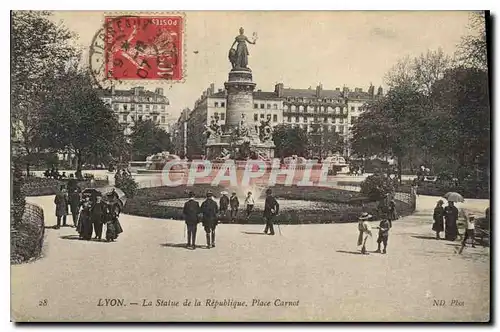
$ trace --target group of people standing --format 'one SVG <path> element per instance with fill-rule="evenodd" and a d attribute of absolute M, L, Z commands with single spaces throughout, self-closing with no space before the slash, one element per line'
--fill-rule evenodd
<path fill-rule="evenodd" d="M 83 195 L 78 188 L 71 188 L 69 195 L 66 186 L 61 186 L 60 191 L 55 197 L 54 202 L 56 209 L 56 214 L 57 222 L 55 229 L 67 226 L 68 205 L 70 208 L 73 222 L 73 226 L 77 231 L 81 240 L 91 240 L 93 232 L 95 235 L 94 239 L 102 240 L 103 227 L 105 223 L 107 227 L 105 236 L 108 242 L 115 241 L 123 230 L 118 219 L 120 212 L 120 207 L 117 201 L 119 196 L 114 189 L 107 195 L 107 202 L 103 201 L 102 194 L 94 190 L 91 195 Z"/>
<path fill-rule="evenodd" d="M 231 208 L 230 215 L 233 222 L 238 214 L 239 200 L 234 192 L 229 199 L 227 192 L 223 192 L 218 205 L 212 192 L 208 190 L 205 201 L 204 200 L 201 205 L 196 201 L 194 192 L 189 192 L 189 199 L 184 205 L 183 212 L 187 230 L 187 241 L 186 248 L 194 250 L 196 247 L 196 241 L 197 225 L 200 221 L 203 225 L 206 235 L 207 248 L 215 247 L 215 231 L 219 220 L 227 217 L 228 209 Z M 273 219 L 279 212 L 279 205 L 277 201 L 273 196 L 271 190 L 267 189 L 266 194 L 266 198 L 264 210 L 264 217 L 266 220 L 266 225 L 264 231 L 265 234 L 274 235 Z M 250 191 L 245 200 L 247 207 L 247 218 L 253 210 L 254 204 L 254 200 Z"/>

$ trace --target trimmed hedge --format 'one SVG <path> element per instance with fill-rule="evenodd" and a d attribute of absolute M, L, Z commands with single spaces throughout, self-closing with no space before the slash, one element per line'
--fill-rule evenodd
<path fill-rule="evenodd" d="M 58 192 L 61 185 L 65 185 L 67 182 L 67 180 L 58 180 L 50 178 L 33 177 L 29 177 L 24 179 L 24 183 L 22 187 L 22 190 L 26 196 L 41 196 L 54 195 Z M 94 180 L 96 187 L 103 187 L 109 184 L 108 180 Z M 88 181 L 79 181 L 78 186 L 83 189 L 90 187 L 90 180 Z"/>
<path fill-rule="evenodd" d="M 11 227 L 11 264 L 17 264 L 29 261 L 38 258 L 41 253 L 43 245 L 45 224 L 44 223 L 44 216 L 43 209 L 35 205 L 27 203 L 25 207 L 25 212 L 20 223 L 17 224 L 15 228 Z"/>
<path fill-rule="evenodd" d="M 457 192 L 461 194 L 466 198 L 483 199 L 489 199 L 490 197 L 489 189 L 484 186 L 476 186 L 472 183 L 466 184 L 468 183 L 456 186 L 450 183 L 430 182 L 424 182 L 418 185 L 417 193 L 420 195 L 436 196 L 440 197 L 448 192 Z M 407 183 L 410 181 L 403 181 L 403 184 L 398 185 L 395 189 L 398 192 L 407 193 L 411 193 L 411 183 Z M 338 186 L 351 186 L 360 187 L 360 182 L 350 181 L 338 181 Z"/>
<path fill-rule="evenodd" d="M 378 216 L 377 207 L 379 203 L 373 202 L 362 205 L 349 203 L 354 199 L 361 198 L 361 193 L 321 187 L 304 187 L 277 185 L 272 187 L 273 193 L 278 200 L 282 199 L 305 200 L 335 203 L 330 211 L 301 208 L 294 210 L 287 209 L 279 213 L 274 219 L 276 223 L 293 224 L 332 223 L 351 222 L 356 221 L 362 212 L 367 212 L 373 215 L 376 220 Z M 156 218 L 183 220 L 182 207 L 176 207 L 159 205 L 157 201 L 182 198 L 188 198 L 188 192 L 193 191 L 197 197 L 204 197 L 208 190 L 216 192 L 226 189 L 222 187 L 214 187 L 208 184 L 202 184 L 190 187 L 183 186 L 173 187 L 156 187 L 139 189 L 135 197 L 127 200 L 123 212 L 127 214 Z M 255 209 L 248 220 L 242 217 L 245 208 L 240 200 L 239 218 L 236 219 L 236 223 L 253 224 L 265 224 L 261 209 Z M 396 201 L 396 207 L 399 215 L 403 216 L 411 214 L 412 210 L 410 205 L 400 201 Z M 343 204 L 345 208 L 339 209 L 339 204 Z M 224 223 L 229 220 L 220 220 Z"/>

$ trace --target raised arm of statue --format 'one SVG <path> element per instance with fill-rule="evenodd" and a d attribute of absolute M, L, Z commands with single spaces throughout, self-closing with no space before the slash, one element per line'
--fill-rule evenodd
<path fill-rule="evenodd" d="M 246 43 L 247 41 L 250 45 L 251 44 L 255 45 L 256 44 L 256 40 L 252 42 L 253 41 L 251 41 L 246 37 L 245 36 Z"/>

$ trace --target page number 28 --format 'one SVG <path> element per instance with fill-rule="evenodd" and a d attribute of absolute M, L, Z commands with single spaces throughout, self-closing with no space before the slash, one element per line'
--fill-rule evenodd
<path fill-rule="evenodd" d="M 39 301 L 39 306 L 43 307 L 48 305 L 48 303 L 47 299 L 44 299 Z"/>

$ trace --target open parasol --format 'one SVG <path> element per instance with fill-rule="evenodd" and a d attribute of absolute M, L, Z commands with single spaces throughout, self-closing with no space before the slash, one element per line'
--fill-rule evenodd
<path fill-rule="evenodd" d="M 464 202 L 464 199 L 462 195 L 456 192 L 449 192 L 442 196 L 448 201 L 451 202 Z"/>

